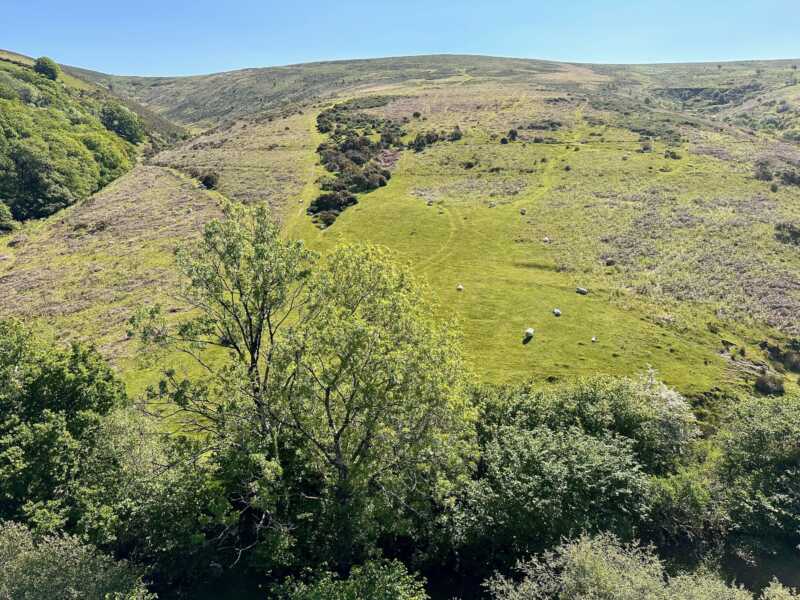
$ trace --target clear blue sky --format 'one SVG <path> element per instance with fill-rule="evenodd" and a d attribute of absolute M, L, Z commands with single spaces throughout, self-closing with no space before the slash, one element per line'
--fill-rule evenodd
<path fill-rule="evenodd" d="M 238 1 L 108 0 L 2 0 L 0 12 L 0 47 L 31 55 L 50 55 L 60 62 L 117 74 L 178 75 L 321 60 L 436 53 L 466 53 L 573 61 L 614 63 L 730 60 L 756 58 L 800 58 L 800 0 L 562 0 L 545 2 L 534 0 L 408 0 L 400 1 L 364 0 L 242 0 Z"/>

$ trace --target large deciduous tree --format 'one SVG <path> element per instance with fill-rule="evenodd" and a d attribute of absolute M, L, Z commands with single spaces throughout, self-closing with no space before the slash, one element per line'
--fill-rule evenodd
<path fill-rule="evenodd" d="M 286 546 L 286 535 L 307 545 L 311 554 L 325 547 L 344 567 L 375 540 L 384 524 L 399 528 L 399 515 L 418 515 L 449 491 L 452 480 L 462 475 L 471 451 L 471 410 L 464 391 L 464 368 L 452 328 L 436 322 L 425 289 L 384 250 L 367 246 L 343 246 L 319 262 L 300 242 L 283 239 L 265 207 L 248 208 L 229 204 L 224 207 L 224 220 L 209 223 L 198 246 L 179 251 L 178 262 L 187 282 L 182 295 L 194 312 L 192 318 L 173 328 L 157 308 L 145 309 L 133 320 L 145 340 L 181 348 L 207 371 L 203 382 L 190 383 L 169 372 L 158 393 L 177 406 L 177 414 L 202 433 L 242 516 L 238 531 L 256 545 L 260 536 L 273 537 L 273 555 Z"/>

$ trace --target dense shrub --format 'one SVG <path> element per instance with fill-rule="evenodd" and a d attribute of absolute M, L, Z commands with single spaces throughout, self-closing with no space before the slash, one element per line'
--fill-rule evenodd
<path fill-rule="evenodd" d="M 781 178 L 782 182 L 786 185 L 791 185 L 800 186 L 800 172 L 787 169 L 781 173 Z"/>
<path fill-rule="evenodd" d="M 290 581 L 276 590 L 276 597 L 286 600 L 427 600 L 428 596 L 425 590 L 423 582 L 408 573 L 404 565 L 398 561 L 386 562 L 372 561 L 360 566 L 354 566 L 347 579 L 340 579 L 329 572 L 313 583 L 306 583 Z"/>
<path fill-rule="evenodd" d="M 779 374 L 775 373 L 766 373 L 757 377 L 755 384 L 756 391 L 766 395 L 781 395 L 785 394 L 783 377 Z"/>
<path fill-rule="evenodd" d="M 800 435 L 800 398 L 772 398 L 747 401 L 739 406 L 719 435 L 722 457 L 718 469 L 718 476 L 734 534 L 763 539 L 775 538 L 793 545 L 800 543 Z"/>
<path fill-rule="evenodd" d="M 483 446 L 479 476 L 461 496 L 456 524 L 458 539 L 463 539 L 466 554 L 480 556 L 479 563 L 510 565 L 519 557 L 548 548 L 562 537 L 575 535 L 583 531 L 612 531 L 630 537 L 648 513 L 649 480 L 636 461 L 630 440 L 614 436 L 594 437 L 575 427 L 552 429 L 541 427 L 528 430 L 513 426 L 501 426 L 494 429 Z"/>
<path fill-rule="evenodd" d="M 47 531 L 76 520 L 76 506 L 66 491 L 85 468 L 84 457 L 97 444 L 102 416 L 125 402 L 124 389 L 109 367 L 93 349 L 74 344 L 68 350 L 54 350 L 37 343 L 22 326 L 14 322 L 0 321 L 0 518 L 28 521 Z"/>
<path fill-rule="evenodd" d="M 0 200 L 0 235 L 11 232 L 15 229 L 16 225 L 10 209 L 7 204 Z"/>
<path fill-rule="evenodd" d="M 114 102 L 108 102 L 102 109 L 100 116 L 101 121 L 106 128 L 115 133 L 124 139 L 134 144 L 140 143 L 144 138 L 145 134 L 144 129 L 137 115 L 121 104 Z"/>
<path fill-rule="evenodd" d="M 775 237 L 781 242 L 800 246 L 800 225 L 789 222 L 782 222 L 775 225 Z"/>
<path fill-rule="evenodd" d="M 544 426 L 554 429 L 580 428 L 591 435 L 601 437 L 610 433 L 630 439 L 638 461 L 648 473 L 661 474 L 673 471 L 688 453 L 692 443 L 699 435 L 697 422 L 687 401 L 678 393 L 656 380 L 654 373 L 634 378 L 591 378 L 550 390 L 536 389 L 530 386 L 505 389 L 499 391 L 485 390 L 479 401 L 484 407 L 483 426 L 490 427 L 512 424 L 529 429 Z"/>
<path fill-rule="evenodd" d="M 9 207 L 15 219 L 22 220 L 46 216 L 93 193 L 129 169 L 135 155 L 132 145 L 106 130 L 95 115 L 96 101 L 76 95 L 72 90 L 19 67 L 2 64 L 0 68 L 0 88 L 7 91 L 0 94 L 0 196 Z"/>
<path fill-rule="evenodd" d="M 156 597 L 148 592 L 142 581 L 141 572 L 124 562 L 120 562 L 71 536 L 51 535 L 36 539 L 30 530 L 19 524 L 0 521 L 0 598 L 11 600 L 49 600 L 64 598 L 147 600 Z"/>
<path fill-rule="evenodd" d="M 438 132 L 432 131 L 418 133 L 414 140 L 409 143 L 409 148 L 419 153 L 427 147 L 436 144 L 441 138 Z"/>
<path fill-rule="evenodd" d="M 768 161 L 764 160 L 761 160 L 756 163 L 755 168 L 754 174 L 755 178 L 761 181 L 771 181 L 773 178 L 773 171 L 772 167 Z"/>
<path fill-rule="evenodd" d="M 34 71 L 46 77 L 51 80 L 57 80 L 61 72 L 59 65 L 55 61 L 48 57 L 43 56 L 36 59 L 34 66 Z"/>
<path fill-rule="evenodd" d="M 321 163 L 334 176 L 325 178 L 319 183 L 325 192 L 309 205 L 307 212 L 317 224 L 323 227 L 330 226 L 343 210 L 357 202 L 353 194 L 367 193 L 385 185 L 391 176 L 390 172 L 380 164 L 379 157 L 384 150 L 401 145 L 403 130 L 397 123 L 365 113 L 361 109 L 385 105 L 391 97 L 366 97 L 339 104 L 318 114 L 317 123 L 320 133 L 331 133 L 330 140 L 320 144 L 317 150 Z M 369 137 L 373 131 L 380 131 L 380 141 L 376 142 Z"/>
<path fill-rule="evenodd" d="M 622 544 L 613 536 L 602 535 L 595 537 L 583 536 L 571 542 L 564 542 L 554 550 L 518 564 L 519 577 L 514 579 L 497 575 L 484 585 L 495 600 L 569 600 L 586 599 L 619 600 L 753 600 L 753 595 L 742 588 L 730 586 L 713 573 L 702 569 L 693 574 L 681 574 L 672 577 L 668 576 L 664 565 L 651 549 Z M 762 600 L 792 600 L 800 596 L 776 582 L 772 582 L 758 598 Z"/>

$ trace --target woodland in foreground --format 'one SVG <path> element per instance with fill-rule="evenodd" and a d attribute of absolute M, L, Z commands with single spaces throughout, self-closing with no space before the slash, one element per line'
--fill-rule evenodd
<path fill-rule="evenodd" d="M 726 566 L 794 556 L 800 537 L 800 401 L 790 397 L 759 398 L 732 405 L 715 423 L 699 423 L 685 399 L 649 373 L 630 378 L 594 378 L 545 388 L 478 386 L 461 357 L 458 326 L 435 318 L 430 293 L 395 256 L 375 246 L 343 244 L 322 259 L 298 241 L 284 240 L 266 208 L 226 204 L 222 218 L 206 224 L 201 240 L 177 252 L 185 311 L 179 315 L 144 305 L 129 324 L 147 359 L 162 367 L 163 379 L 135 403 L 104 359 L 89 345 L 60 346 L 36 337 L 18 320 L 0 321 L 0 599 L 197 597 L 197 590 L 223 582 L 252 581 L 253 597 L 311 599 L 487 597 L 502 600 L 561 598 L 789 599 L 799 596 L 775 581 L 754 581 L 751 591 L 737 586 Z M 191 358 L 191 370 L 172 370 L 166 357 L 178 350 Z"/>

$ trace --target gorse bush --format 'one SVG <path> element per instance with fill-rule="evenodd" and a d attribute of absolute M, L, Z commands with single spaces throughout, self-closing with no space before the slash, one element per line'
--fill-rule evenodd
<path fill-rule="evenodd" d="M 36 59 L 34 66 L 34 71 L 46 77 L 51 80 L 57 80 L 60 75 L 61 71 L 60 67 L 55 61 L 48 57 L 43 56 Z"/>
<path fill-rule="evenodd" d="M 103 106 L 100 115 L 101 121 L 106 128 L 129 142 L 135 144 L 144 140 L 145 133 L 137 115 L 121 104 L 111 102 Z"/>

